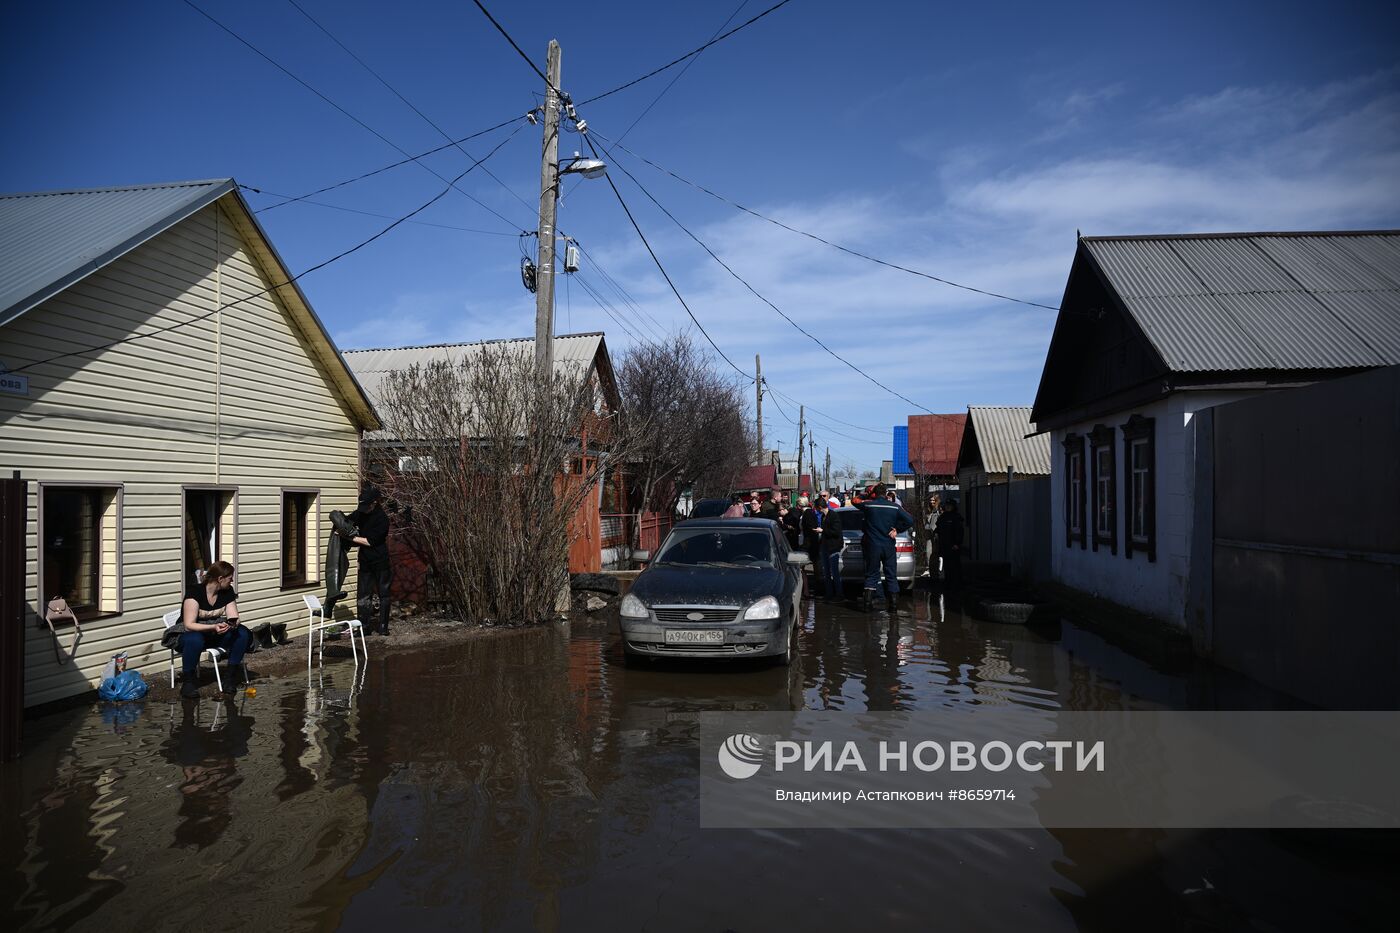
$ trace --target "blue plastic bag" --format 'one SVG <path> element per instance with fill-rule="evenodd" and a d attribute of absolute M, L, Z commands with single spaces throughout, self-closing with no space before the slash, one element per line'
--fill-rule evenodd
<path fill-rule="evenodd" d="M 139 673 L 134 671 L 126 671 L 104 679 L 99 687 L 98 692 L 101 699 L 106 700 L 137 700 L 145 697 L 148 689 L 147 685 Z"/>

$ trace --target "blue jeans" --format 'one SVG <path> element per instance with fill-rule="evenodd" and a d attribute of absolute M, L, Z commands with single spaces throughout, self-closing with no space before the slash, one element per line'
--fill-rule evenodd
<path fill-rule="evenodd" d="M 824 580 L 827 598 L 834 599 L 841 595 L 842 587 L 840 572 L 840 558 L 841 548 L 827 549 L 823 548 L 821 555 L 821 559 L 824 572 Z"/>
<path fill-rule="evenodd" d="M 899 585 L 896 575 L 897 558 L 895 542 L 891 538 L 865 536 L 863 540 L 863 549 L 866 566 L 866 576 L 864 587 L 868 590 L 879 590 L 881 570 L 883 569 L 885 589 L 888 594 L 898 594 Z"/>
<path fill-rule="evenodd" d="M 185 632 L 180 635 L 179 646 L 182 658 L 184 676 L 191 679 L 197 677 L 200 657 L 207 648 L 224 648 L 228 653 L 228 664 L 233 665 L 241 664 L 245 652 L 251 641 L 252 636 L 248 629 L 240 625 L 222 634 L 214 632 Z"/>

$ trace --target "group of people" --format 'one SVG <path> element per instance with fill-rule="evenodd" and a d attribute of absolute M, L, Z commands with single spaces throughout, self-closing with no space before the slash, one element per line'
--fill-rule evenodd
<path fill-rule="evenodd" d="M 251 631 L 241 623 L 234 583 L 235 569 L 231 563 L 220 560 L 209 564 L 200 580 L 184 593 L 180 621 L 166 632 L 163 644 L 180 652 L 182 659 L 182 697 L 191 699 L 199 696 L 198 670 L 201 655 L 212 647 L 227 651 L 228 691 L 246 678 L 243 668 L 244 658 L 253 640 Z M 358 508 L 348 516 L 354 522 L 359 533 L 351 541 L 358 549 L 359 570 L 357 590 L 357 611 L 368 632 L 389 636 L 390 583 L 392 578 L 387 542 L 389 523 L 378 489 L 370 487 L 361 496 Z M 376 625 L 373 602 L 377 595 L 379 607 Z"/>
<path fill-rule="evenodd" d="M 844 545 L 840 508 L 852 506 L 861 510 L 863 517 L 862 549 L 866 571 L 861 605 L 869 612 L 883 588 L 888 610 L 897 610 L 898 594 L 896 537 L 914 526 L 914 518 L 901 505 L 894 491 L 879 483 L 863 496 L 857 490 L 841 499 L 822 489 L 814 499 L 803 493 L 792 507 L 777 497 L 764 497 L 759 493 L 735 494 L 723 518 L 761 517 L 776 521 L 783 529 L 792 550 L 805 550 L 811 557 L 815 581 L 814 592 L 832 600 L 841 598 L 840 556 Z M 946 589 L 956 589 L 960 586 L 964 525 L 955 500 L 943 501 L 937 493 L 930 498 L 924 526 L 927 533 L 926 553 L 931 576 L 937 577 L 941 569 Z"/>

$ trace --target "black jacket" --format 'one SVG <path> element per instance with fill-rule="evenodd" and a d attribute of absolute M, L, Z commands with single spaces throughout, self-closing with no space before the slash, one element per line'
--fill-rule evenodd
<path fill-rule="evenodd" d="M 961 513 L 956 511 L 941 513 L 935 530 L 935 534 L 939 543 L 940 552 L 950 550 L 955 546 L 960 548 L 963 542 L 964 532 L 964 523 Z"/>
<path fill-rule="evenodd" d="M 377 569 L 389 567 L 389 554 L 387 544 L 387 538 L 389 531 L 389 518 L 383 508 L 379 507 L 367 512 L 356 511 L 348 517 L 356 522 L 361 536 L 369 542 L 369 546 L 359 545 L 359 562 L 364 566 Z"/>
<path fill-rule="evenodd" d="M 807 508 L 802 513 L 800 521 L 802 545 L 810 552 L 814 552 L 819 545 L 822 529 L 822 520 L 817 508 Z"/>
<path fill-rule="evenodd" d="M 823 552 L 840 551 L 844 545 L 842 523 L 840 514 L 834 509 L 828 509 L 823 520 L 821 536 L 821 548 Z"/>

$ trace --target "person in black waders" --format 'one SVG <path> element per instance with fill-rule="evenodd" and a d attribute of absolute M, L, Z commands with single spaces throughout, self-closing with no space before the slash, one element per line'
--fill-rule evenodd
<path fill-rule="evenodd" d="M 880 586 L 880 576 L 883 569 L 886 594 L 886 609 L 896 613 L 899 584 L 896 574 L 896 535 L 913 527 L 913 518 L 899 503 L 885 499 L 886 485 L 879 484 L 874 488 L 872 498 L 862 501 L 857 507 L 863 512 L 864 524 L 863 548 L 866 570 L 862 604 L 865 611 L 870 611 Z"/>
<path fill-rule="evenodd" d="M 362 493 L 357 510 L 348 517 L 358 528 L 360 534 L 352 539 L 358 548 L 357 614 L 368 634 L 389 635 L 390 587 L 392 575 L 387 544 L 389 521 L 381 502 L 381 493 L 372 485 Z M 373 614 L 373 598 L 377 593 L 379 601 L 377 626 Z"/>

